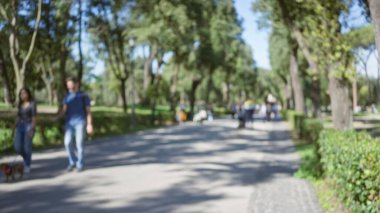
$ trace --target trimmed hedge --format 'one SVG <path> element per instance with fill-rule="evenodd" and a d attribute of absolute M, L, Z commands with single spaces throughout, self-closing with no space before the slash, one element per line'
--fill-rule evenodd
<path fill-rule="evenodd" d="M 373 139 L 366 133 L 358 133 L 351 131 L 324 130 L 321 134 L 319 141 L 320 147 L 321 159 L 326 177 L 330 177 L 336 186 L 335 188 L 339 196 L 344 202 L 347 207 L 353 212 L 380 212 L 380 141 Z"/>
<path fill-rule="evenodd" d="M 98 137 L 110 135 L 120 134 L 124 134 L 129 132 L 134 131 L 130 126 L 131 118 L 129 114 L 127 115 L 116 113 L 99 112 L 99 113 L 94 114 L 93 118 L 94 132 L 94 137 Z M 135 130 L 139 130 L 149 128 L 156 126 L 161 126 L 172 122 L 175 117 L 172 113 L 166 112 L 168 113 L 159 113 L 155 116 L 155 120 L 154 124 L 153 124 L 151 115 L 144 115 L 138 114 L 136 115 L 137 121 L 137 125 Z"/>
<path fill-rule="evenodd" d="M 290 123 L 293 130 L 293 136 L 300 139 L 305 142 L 314 144 L 317 151 L 317 155 L 320 160 L 315 162 L 316 165 L 309 167 L 314 170 L 320 170 L 328 178 L 332 180 L 335 192 L 351 212 L 380 212 L 380 141 L 372 138 L 367 133 L 361 132 L 335 130 L 323 128 L 323 123 L 315 119 L 308 118 L 301 114 L 293 111 L 285 111 L 284 115 Z"/>
<path fill-rule="evenodd" d="M 292 130 L 292 134 L 294 138 L 301 139 L 302 144 L 310 144 L 314 147 L 311 149 L 313 153 L 310 154 L 311 158 L 306 159 L 301 163 L 301 167 L 299 171 L 302 173 L 309 174 L 305 176 L 312 176 L 313 178 L 317 178 L 321 177 L 323 172 L 322 170 L 322 166 L 320 162 L 321 157 L 319 151 L 318 153 L 319 147 L 318 141 L 320 133 L 323 129 L 323 123 L 319 120 L 311 118 L 307 118 L 303 113 L 295 112 L 297 111 L 288 110 L 283 113 L 289 122 L 291 126 Z"/>
<path fill-rule="evenodd" d="M 302 127 L 300 131 L 301 138 L 310 143 L 315 143 L 316 145 L 319 138 L 319 136 L 323 129 L 324 129 L 323 124 L 320 120 L 316 119 L 309 118 L 303 120 Z"/>
<path fill-rule="evenodd" d="M 153 123 L 151 115 L 145 115 L 137 114 L 137 125 L 135 129 L 131 129 L 130 122 L 131 121 L 130 116 L 120 113 L 101 111 L 93 112 L 93 117 L 94 137 L 98 138 L 103 136 L 123 134 L 152 127 L 164 125 L 173 122 L 173 114 L 169 112 L 158 112 L 155 117 L 155 121 Z M 63 119 L 56 122 L 47 121 L 46 115 L 38 115 L 37 120 L 36 133 L 33 141 L 33 145 L 35 148 L 40 147 L 44 147 L 53 145 L 62 144 L 63 142 L 64 121 Z M 13 132 L 11 128 L 14 124 L 16 118 L 10 117 L 2 117 L 0 123 L 0 152 L 9 151 L 13 151 Z"/>
<path fill-rule="evenodd" d="M 294 111 L 288 111 L 287 116 L 288 120 L 290 123 L 293 129 L 294 136 L 297 138 L 301 138 L 303 129 L 304 129 L 304 121 L 306 117 L 303 113 L 301 113 Z"/>
<path fill-rule="evenodd" d="M 283 116 L 288 120 L 291 126 L 293 135 L 295 138 L 302 139 L 306 142 L 309 143 L 317 143 L 320 132 L 323 130 L 323 123 L 317 119 L 309 118 L 308 118 L 302 113 L 297 112 L 295 111 L 289 110 L 284 112 L 283 111 Z"/>

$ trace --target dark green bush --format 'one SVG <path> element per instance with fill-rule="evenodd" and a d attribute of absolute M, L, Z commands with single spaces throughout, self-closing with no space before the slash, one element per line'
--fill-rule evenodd
<path fill-rule="evenodd" d="M 336 130 L 324 130 L 321 134 L 319 139 L 321 159 L 326 177 L 331 178 L 335 185 L 339 196 L 350 210 L 354 212 L 380 212 L 380 141 L 371 138 L 367 133 L 358 133 L 351 131 L 344 132 Z"/>
<path fill-rule="evenodd" d="M 282 110 L 280 111 L 281 117 L 281 118 L 285 120 L 290 120 L 288 118 L 288 114 L 289 110 Z"/>
<path fill-rule="evenodd" d="M 290 124 L 293 131 L 293 136 L 296 138 L 301 138 L 301 133 L 303 130 L 303 122 L 305 118 L 304 114 L 303 113 L 295 112 L 297 111 L 288 110 L 286 113 L 286 117 Z"/>
<path fill-rule="evenodd" d="M 319 138 L 320 133 L 323 129 L 323 124 L 320 120 L 316 119 L 308 118 L 303 120 L 302 127 L 300 130 L 300 135 L 302 139 L 309 143 L 313 143 L 317 144 L 317 142 Z"/>
<path fill-rule="evenodd" d="M 2 118 L 0 122 L 0 151 L 8 149 L 13 145 L 12 129 L 11 128 L 14 124 L 14 119 Z"/>
<path fill-rule="evenodd" d="M 33 142 L 34 147 L 39 147 L 61 143 L 62 139 L 63 125 L 63 121 L 53 122 L 47 122 L 46 116 L 38 116 L 37 119 L 36 131 Z M 0 123 L 0 152 L 13 150 L 14 132 L 13 128 L 15 123 L 15 117 L 2 117 Z"/>
<path fill-rule="evenodd" d="M 62 143 L 63 139 L 62 134 L 63 136 L 64 126 L 64 121 L 62 120 L 55 122 L 48 121 L 48 119 L 44 116 L 38 116 L 37 120 L 35 137 L 33 141 L 34 141 L 34 145 L 37 147 L 41 147 L 49 145 L 59 144 Z"/>
<path fill-rule="evenodd" d="M 130 114 L 126 115 L 118 113 L 95 113 L 93 117 L 94 135 L 96 137 L 111 135 L 129 133 L 127 132 L 135 131 L 131 127 L 131 119 Z M 160 112 L 155 116 L 156 120 L 154 125 L 152 126 L 151 115 L 136 115 L 137 123 L 136 130 L 153 127 L 157 125 L 163 125 L 173 120 L 173 117 L 171 113 L 164 113 Z"/>
<path fill-rule="evenodd" d="M 295 112 L 297 111 L 287 110 L 289 111 L 284 111 L 283 113 L 289 122 L 291 126 L 294 138 L 303 139 L 304 141 L 309 143 L 313 143 L 317 142 L 318 138 L 319 135 L 323 128 L 323 126 L 322 122 L 316 119 L 311 118 L 307 118 L 303 113 Z"/>
<path fill-rule="evenodd" d="M 312 172 L 316 178 L 322 170 L 326 176 L 333 181 L 335 190 L 346 206 L 353 212 L 380 212 L 380 141 L 371 138 L 367 133 L 345 132 L 337 130 L 323 130 L 323 123 L 315 119 L 307 118 L 301 114 L 293 111 L 288 111 L 285 116 L 289 121 L 293 129 L 294 136 L 314 145 L 314 150 L 319 150 L 312 162 L 315 165 L 307 165 L 303 172 L 308 174 Z"/>

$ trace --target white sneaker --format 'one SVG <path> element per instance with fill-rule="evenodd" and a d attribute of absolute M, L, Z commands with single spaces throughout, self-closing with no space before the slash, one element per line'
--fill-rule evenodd
<path fill-rule="evenodd" d="M 26 166 L 24 166 L 24 172 L 25 174 L 29 174 L 31 170 L 30 167 Z"/>

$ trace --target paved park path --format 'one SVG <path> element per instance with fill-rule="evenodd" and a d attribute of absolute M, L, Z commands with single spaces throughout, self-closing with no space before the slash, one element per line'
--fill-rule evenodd
<path fill-rule="evenodd" d="M 267 122 L 257 121 L 252 128 L 237 129 L 235 120 L 222 119 L 200 125 L 189 123 L 183 125 L 152 130 L 129 135 L 98 140 L 86 144 L 86 170 L 81 173 L 74 172 L 66 173 L 66 154 L 63 148 L 47 150 L 33 154 L 33 171 L 28 179 L 12 183 L 0 182 L 0 212 L 116 212 L 169 213 L 173 212 L 226 213 L 307 213 L 322 212 L 312 187 L 305 181 L 292 177 L 299 163 L 299 158 L 289 138 L 287 125 L 282 122 Z M 12 157 L 3 157 L 0 161 L 12 160 Z"/>

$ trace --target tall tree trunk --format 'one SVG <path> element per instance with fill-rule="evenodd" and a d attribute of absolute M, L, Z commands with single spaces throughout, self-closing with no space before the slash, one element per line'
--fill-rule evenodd
<path fill-rule="evenodd" d="M 297 45 L 293 45 L 291 48 L 290 62 L 290 66 L 291 80 L 294 96 L 295 102 L 295 111 L 299 112 L 304 113 L 305 109 L 304 104 L 304 97 L 303 90 L 299 75 L 299 71 L 297 57 L 297 52 L 298 48 Z"/>
<path fill-rule="evenodd" d="M 159 95 L 156 95 L 158 90 L 161 78 L 157 76 L 156 81 L 153 81 L 153 85 L 156 91 L 154 91 L 155 95 L 153 95 L 152 99 L 150 105 L 151 103 L 151 125 L 155 125 L 156 115 L 156 103 L 157 97 L 155 97 Z"/>
<path fill-rule="evenodd" d="M 159 76 L 158 71 L 159 71 L 161 67 L 164 63 L 163 59 L 159 57 L 158 60 L 157 75 L 156 77 L 152 76 L 151 83 L 155 89 L 153 93 L 154 93 L 153 98 L 152 96 L 151 107 L 151 113 L 152 111 L 151 118 L 151 124 L 153 125 L 155 124 L 156 116 L 155 118 L 156 110 L 156 106 L 157 98 L 159 95 L 159 87 L 161 79 L 161 76 Z"/>
<path fill-rule="evenodd" d="M 78 19 L 79 31 L 78 45 L 79 55 L 79 64 L 78 77 L 78 81 L 80 82 L 82 81 L 83 73 L 83 62 L 82 45 L 82 0 L 78 0 L 79 5 L 78 9 L 79 21 Z"/>
<path fill-rule="evenodd" d="M 352 112 L 351 101 L 349 95 L 349 82 L 335 78 L 331 73 L 329 76 L 329 90 L 331 103 L 332 113 L 332 118 L 335 129 L 348 129 L 352 128 Z M 332 72 L 327 72 L 330 73 Z"/>
<path fill-rule="evenodd" d="M 156 45 L 152 45 L 150 46 L 149 47 L 149 54 L 146 58 L 144 64 L 144 69 L 143 88 L 144 92 L 142 95 L 142 104 L 146 106 L 150 106 L 151 104 L 150 102 L 152 101 L 151 97 L 148 97 L 148 90 L 150 86 L 154 84 L 154 78 L 152 69 L 153 69 L 152 65 L 155 58 L 158 52 L 157 53 L 157 49 Z"/>
<path fill-rule="evenodd" d="M 378 65 L 377 70 L 377 76 L 378 74 L 377 79 L 377 86 L 378 90 L 376 91 L 379 91 L 380 89 L 380 65 Z M 380 95 L 377 95 L 378 101 L 380 97 L 378 96 Z"/>
<path fill-rule="evenodd" d="M 63 41 L 61 41 L 60 49 L 59 74 L 59 79 L 57 82 L 57 88 L 58 108 L 59 113 L 63 108 L 63 103 L 62 101 L 66 92 L 66 62 L 69 54 L 67 48 L 66 50 L 65 42 Z"/>
<path fill-rule="evenodd" d="M 302 34 L 297 28 L 293 27 L 293 34 L 308 63 L 311 70 L 314 70 L 317 76 L 319 75 L 319 70 L 318 66 L 316 62 L 313 58 L 310 51 L 309 47 L 308 47 L 304 38 Z M 313 117 L 319 117 L 320 105 L 321 98 L 320 95 L 320 80 L 318 76 L 316 80 L 312 80 L 312 89 L 311 100 L 313 104 Z"/>
<path fill-rule="evenodd" d="M 225 106 L 230 106 L 230 92 L 231 88 L 230 87 L 230 72 L 227 72 L 224 82 L 223 87 L 223 101 Z"/>
<path fill-rule="evenodd" d="M 12 2 L 12 13 L 11 26 L 11 30 L 9 38 L 10 48 L 10 54 L 12 62 L 14 69 L 16 80 L 16 95 L 20 89 L 24 87 L 25 79 L 26 66 L 30 58 L 33 51 L 40 22 L 41 16 L 42 0 L 38 1 L 37 17 L 36 18 L 34 29 L 28 50 L 21 64 L 19 64 L 21 61 L 19 55 L 20 54 L 19 45 L 17 34 L 18 27 L 17 20 L 17 15 L 18 1 L 14 0 Z"/>
<path fill-rule="evenodd" d="M 123 108 L 124 113 L 127 113 L 128 108 L 127 104 L 126 89 L 126 79 L 119 79 L 120 83 L 120 92 L 122 100 Z"/>
<path fill-rule="evenodd" d="M 316 62 L 313 58 L 310 49 L 305 40 L 301 32 L 297 27 L 297 26 L 293 24 L 293 21 L 289 15 L 290 14 L 286 5 L 286 4 L 285 0 L 277 0 L 280 6 L 281 12 L 286 25 L 290 30 L 293 37 L 297 42 L 298 45 L 306 59 L 308 63 L 311 70 L 315 71 L 315 73 L 319 73 L 319 68 Z M 314 87 L 314 89 L 317 89 L 317 90 L 313 92 L 312 98 L 313 106 L 313 116 L 318 116 L 320 107 L 320 93 L 318 89 L 320 87 L 319 82 L 319 80 L 313 83 Z M 318 85 L 317 84 L 318 81 Z"/>
<path fill-rule="evenodd" d="M 201 82 L 201 79 L 197 79 L 193 78 L 192 83 L 190 94 L 190 114 L 193 115 L 194 113 L 194 108 L 196 100 L 196 91 Z"/>
<path fill-rule="evenodd" d="M 213 88 L 213 81 L 212 77 L 213 73 L 213 68 L 211 67 L 210 66 L 208 74 L 207 87 L 206 95 L 205 100 L 206 104 L 209 104 L 210 99 L 210 95 Z"/>
<path fill-rule="evenodd" d="M 374 25 L 375 31 L 376 37 L 375 35 L 375 40 L 378 52 L 379 57 L 380 55 L 380 1 L 378 0 L 368 0 L 371 17 Z"/>
<path fill-rule="evenodd" d="M 144 76 L 143 85 L 144 91 L 148 91 L 147 90 L 149 86 L 152 82 L 152 64 L 155 57 L 157 53 L 157 49 L 156 45 L 151 45 L 153 46 L 149 46 L 149 55 L 145 62 L 144 63 Z"/>
<path fill-rule="evenodd" d="M 372 104 L 373 98 L 373 97 L 371 85 L 371 81 L 368 73 L 368 69 L 366 68 L 364 69 L 367 82 L 368 86 L 368 97 L 365 99 L 367 100 L 366 103 L 367 101 L 366 105 L 370 104 L 371 102 Z"/>
<path fill-rule="evenodd" d="M 51 106 L 53 102 L 53 99 L 52 94 L 53 96 L 52 89 L 52 82 L 54 81 L 53 72 L 51 66 L 51 65 L 47 59 L 46 64 L 42 58 L 38 63 L 37 61 L 37 68 L 41 73 L 41 77 L 43 81 L 45 84 L 48 94 L 49 105 Z"/>
<path fill-rule="evenodd" d="M 134 62 L 131 56 L 131 61 L 130 63 L 131 67 L 130 74 L 131 72 L 131 87 L 131 100 L 132 104 L 131 109 L 131 123 L 130 125 L 133 130 L 136 127 L 137 123 L 137 122 L 135 110 L 135 104 L 136 86 L 134 65 Z M 133 48 L 131 48 L 131 55 L 132 57 L 133 55 Z M 127 73 L 127 70 L 125 70 L 125 73 Z"/>
<path fill-rule="evenodd" d="M 5 103 L 9 105 L 13 105 L 14 104 L 14 100 L 12 96 L 12 90 L 11 85 L 9 79 L 8 73 L 7 72 L 3 54 L 1 48 L 0 51 L 0 79 L 4 87 L 4 99 Z"/>
<path fill-rule="evenodd" d="M 52 106 L 53 104 L 53 93 L 51 84 L 50 83 L 46 85 L 47 87 L 48 97 L 49 105 Z"/>
<path fill-rule="evenodd" d="M 287 110 L 292 108 L 293 107 L 292 104 L 292 91 L 291 82 L 290 84 L 287 80 L 287 82 L 285 82 L 284 87 L 284 95 L 286 99 L 286 104 L 284 104 L 284 109 Z"/>
<path fill-rule="evenodd" d="M 10 22 L 11 24 L 9 40 L 10 48 L 9 47 L 10 52 L 10 56 L 12 63 L 15 75 L 16 85 L 16 89 L 15 94 L 18 94 L 18 92 L 21 88 L 24 85 L 22 85 L 20 69 L 19 64 L 20 59 L 19 58 L 19 46 L 17 38 L 17 15 L 18 1 L 14 0 L 12 2 L 12 17 Z"/>
<path fill-rule="evenodd" d="M 176 65 L 175 72 L 171 79 L 171 111 L 175 112 L 175 108 L 177 104 L 178 99 L 177 94 L 177 86 L 178 78 L 180 70 L 180 65 L 177 61 Z"/>
<path fill-rule="evenodd" d="M 312 115 L 315 119 L 316 118 L 320 116 L 321 98 L 321 93 L 320 78 L 317 77 L 317 79 L 312 80 L 312 82 L 311 89 L 312 87 L 311 94 L 311 98 L 310 96 L 313 106 L 313 110 Z"/>
<path fill-rule="evenodd" d="M 69 54 L 68 46 L 71 46 L 66 42 L 67 38 L 66 37 L 68 32 L 69 24 L 69 20 L 66 18 L 67 19 L 63 19 L 62 24 L 61 24 L 59 29 L 57 29 L 57 36 L 60 43 L 59 46 L 59 56 L 60 54 L 58 74 L 57 87 L 58 111 L 59 113 L 63 108 L 63 101 L 64 96 L 67 91 L 66 84 L 66 64 Z M 69 17 L 70 13 L 70 7 L 67 7 L 63 12 L 62 16 L 64 17 Z"/>
<path fill-rule="evenodd" d="M 357 82 L 356 78 L 354 78 L 352 84 L 352 101 L 353 105 L 352 106 L 353 112 L 355 112 L 357 105 L 358 100 L 357 97 Z"/>

